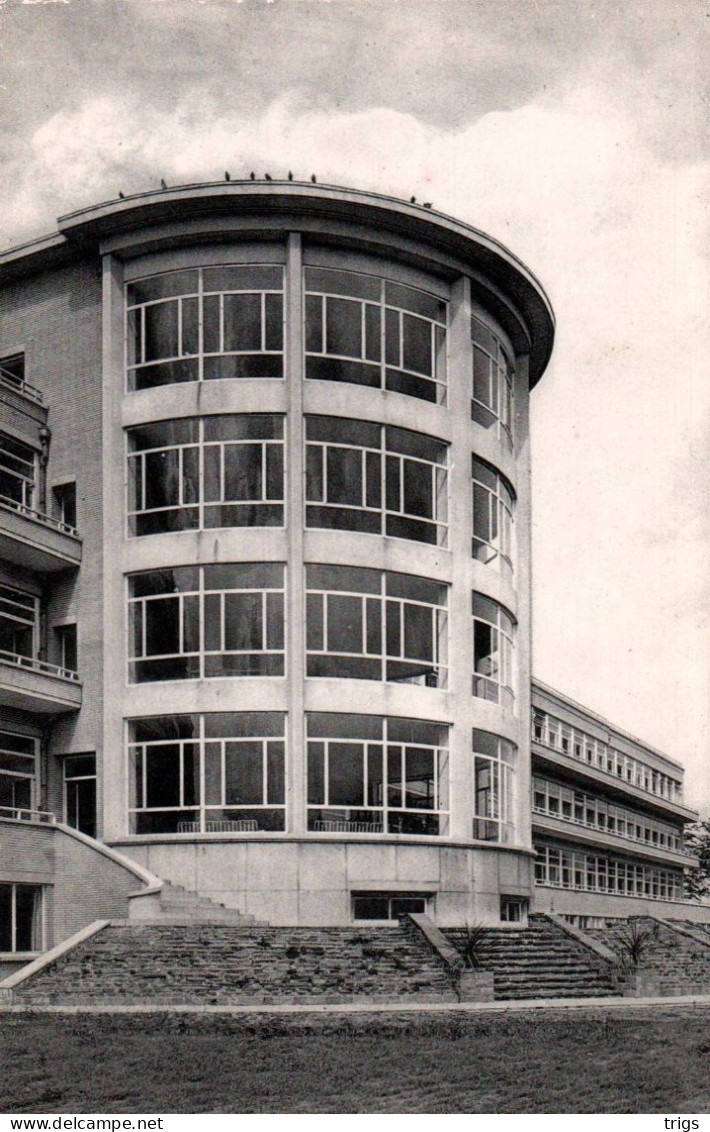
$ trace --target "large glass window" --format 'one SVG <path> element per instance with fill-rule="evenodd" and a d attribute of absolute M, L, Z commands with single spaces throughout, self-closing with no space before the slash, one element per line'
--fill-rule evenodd
<path fill-rule="evenodd" d="M 537 854 L 535 865 L 535 883 L 553 887 L 675 901 L 683 900 L 683 871 L 660 867 L 594 852 L 587 852 L 557 845 L 535 843 L 534 847 Z"/>
<path fill-rule="evenodd" d="M 391 390 L 441 404 L 446 401 L 446 335 L 447 305 L 445 301 L 425 291 L 364 274 L 321 268 L 306 268 L 305 273 L 306 378 L 348 382 Z"/>
<path fill-rule="evenodd" d="M 141 535 L 182 530 L 250 526 L 284 526 L 284 488 L 283 417 L 263 414 L 239 414 L 158 422 L 128 429 L 129 498 L 128 503 L 129 528 L 132 534 Z"/>
<path fill-rule="evenodd" d="M 65 820 L 69 826 L 92 837 L 96 837 L 97 796 L 96 756 L 91 754 L 66 757 L 64 761 Z"/>
<path fill-rule="evenodd" d="M 35 804 L 37 777 L 37 751 L 38 739 L 3 730 L 0 733 L 0 815 L 6 817 L 23 817 L 21 811 L 31 811 Z"/>
<path fill-rule="evenodd" d="M 131 832 L 137 834 L 174 833 L 230 833 L 284 830 L 285 805 L 285 716 L 277 712 L 227 712 L 137 719 L 129 722 L 129 749 L 131 791 L 130 806 Z"/>
<path fill-rule="evenodd" d="M 14 953 L 37 952 L 43 950 L 43 889 L 38 885 L 0 883 L 0 953 Z"/>
<path fill-rule="evenodd" d="M 613 804 L 595 795 L 591 795 L 535 775 L 533 779 L 533 812 L 609 833 L 622 838 L 680 852 L 683 847 L 682 831 L 679 827 L 650 818 L 646 814 Z"/>
<path fill-rule="evenodd" d="M 473 695 L 501 704 L 512 711 L 514 704 L 513 655 L 514 624 L 510 614 L 495 601 L 479 593 L 473 593 L 474 666 Z"/>
<path fill-rule="evenodd" d="M 283 376 L 283 268 L 279 266 L 214 266 L 155 275 L 127 286 L 127 331 L 126 336 L 128 388 L 138 390 L 170 383 L 225 378 L 279 378 Z"/>
<path fill-rule="evenodd" d="M 37 475 L 37 462 L 35 449 L 5 434 L 0 433 L 0 501 L 14 505 L 17 509 L 32 508 Z"/>
<path fill-rule="evenodd" d="M 306 422 L 306 526 L 313 528 L 330 528 L 380 534 L 445 546 L 447 535 L 447 445 L 433 438 L 407 430 L 360 421 L 325 417 L 307 417 Z"/>
<path fill-rule="evenodd" d="M 619 778 L 645 791 L 674 802 L 683 803 L 683 786 L 681 781 L 654 769 L 641 760 L 617 751 L 598 738 L 569 725 L 549 714 L 535 708 L 532 717 L 532 737 L 534 741 L 562 752 L 581 762 Z"/>
<path fill-rule="evenodd" d="M 395 833 L 437 836 L 447 834 L 449 785 L 448 728 L 443 724 L 405 719 L 358 715 L 310 714 L 307 718 L 308 754 L 308 829 L 315 832 L 342 833 Z"/>
<path fill-rule="evenodd" d="M 233 676 L 284 676 L 284 566 L 275 562 L 176 567 L 135 574 L 129 577 L 129 673 L 131 682 L 141 682 Z"/>
<path fill-rule="evenodd" d="M 4 654 L 6 659 L 31 658 L 35 656 L 39 617 L 39 602 L 37 597 L 29 593 L 4 585 L 0 585 L 0 659 Z"/>
<path fill-rule="evenodd" d="M 472 461 L 472 495 L 473 529 L 472 552 L 474 558 L 503 572 L 512 572 L 514 495 L 507 481 L 492 467 L 473 456 Z"/>
<path fill-rule="evenodd" d="M 309 565 L 307 571 L 307 675 L 379 680 L 420 685 L 427 687 L 447 687 L 447 639 L 446 586 L 430 580 L 408 575 L 344 566 Z"/>
<path fill-rule="evenodd" d="M 474 806 L 473 837 L 480 840 L 508 843 L 513 839 L 513 795 L 515 748 L 512 743 L 488 732 L 474 729 L 473 735 L 474 783 Z"/>
<path fill-rule="evenodd" d="M 512 438 L 513 416 L 514 366 L 499 338 L 474 316 L 471 320 L 471 334 L 473 345 L 473 393 L 471 411 L 473 420 L 487 429 L 496 428 L 510 443 Z"/>

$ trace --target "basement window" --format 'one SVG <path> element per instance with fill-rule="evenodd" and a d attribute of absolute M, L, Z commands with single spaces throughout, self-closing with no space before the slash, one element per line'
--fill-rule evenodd
<path fill-rule="evenodd" d="M 505 896 L 501 896 L 500 903 L 500 916 L 501 922 L 508 923 L 520 923 L 524 921 L 527 909 L 527 901 L 521 898 Z"/>
<path fill-rule="evenodd" d="M 428 895 L 419 895 L 402 893 L 392 894 L 377 892 L 364 892 L 352 895 L 352 917 L 354 921 L 398 921 L 400 916 L 413 913 L 427 913 L 430 898 Z"/>

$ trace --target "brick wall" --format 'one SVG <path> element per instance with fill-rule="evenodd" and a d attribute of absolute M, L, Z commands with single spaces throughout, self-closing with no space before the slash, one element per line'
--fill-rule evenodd
<path fill-rule="evenodd" d="M 51 512 L 53 483 L 76 478 L 78 525 L 83 542 L 83 564 L 78 574 L 68 574 L 52 581 L 47 604 L 49 659 L 56 661 L 53 621 L 77 618 L 80 674 L 84 687 L 84 706 L 81 711 L 54 718 L 49 737 L 48 784 L 43 804 L 61 813 L 61 762 L 51 756 L 100 749 L 102 702 L 102 494 L 101 471 L 102 435 L 101 273 L 98 259 L 79 263 L 22 280 L 4 291 L 0 316 L 0 355 L 24 349 L 27 381 L 43 392 L 52 438 L 47 474 L 47 509 Z"/>
<path fill-rule="evenodd" d="M 142 882 L 130 871 L 74 836 L 55 826 L 4 821 L 0 821 L 0 842 L 1 880 L 19 883 L 46 885 L 45 910 L 47 933 L 46 946 L 52 946 L 97 919 L 126 919 L 128 912 L 128 895 L 143 888 Z"/>

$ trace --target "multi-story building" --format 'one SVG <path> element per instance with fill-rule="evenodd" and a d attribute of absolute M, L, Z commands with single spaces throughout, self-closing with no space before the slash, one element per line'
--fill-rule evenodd
<path fill-rule="evenodd" d="M 673 904 L 683 900 L 683 869 L 693 862 L 683 844 L 684 825 L 697 819 L 697 814 L 683 803 L 683 770 L 680 765 L 587 709 L 534 681 L 532 744 L 532 820 L 535 857 L 535 909 L 557 912 L 583 924 L 595 918 L 640 914 L 652 907 L 656 913 L 679 915 Z"/>
<path fill-rule="evenodd" d="M 546 293 L 528 269 L 498 242 L 451 218 L 381 196 L 300 183 L 232 182 L 153 192 L 61 217 L 56 234 L 0 256 L 0 828 L 3 953 L 37 951 L 117 896 L 122 860 L 276 924 L 340 924 L 427 909 L 441 924 L 519 919 L 532 902 L 534 864 L 542 902 L 574 915 L 595 911 L 611 891 L 667 901 L 679 897 L 681 824 L 694 816 L 679 801 L 681 769 L 541 687 L 536 689 L 531 779 L 529 394 L 551 356 L 554 323 Z M 92 860 L 113 868 L 110 900 Z"/>

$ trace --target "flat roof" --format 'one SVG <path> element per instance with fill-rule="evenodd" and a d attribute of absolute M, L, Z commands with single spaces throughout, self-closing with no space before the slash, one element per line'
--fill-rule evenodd
<path fill-rule="evenodd" d="M 0 252 L 0 284 L 32 271 L 39 271 L 71 261 L 79 254 L 99 253 L 102 241 L 134 230 L 197 218 L 264 216 L 268 219 L 283 217 L 330 219 L 388 232 L 429 246 L 432 254 L 449 254 L 470 265 L 514 301 L 527 326 L 530 338 L 530 387 L 540 379 L 548 363 L 554 339 L 555 321 L 551 303 L 538 279 L 516 255 L 498 241 L 475 228 L 423 204 L 371 192 L 309 182 L 252 180 L 190 184 L 139 193 L 80 209 L 58 218 L 58 233 Z"/>

